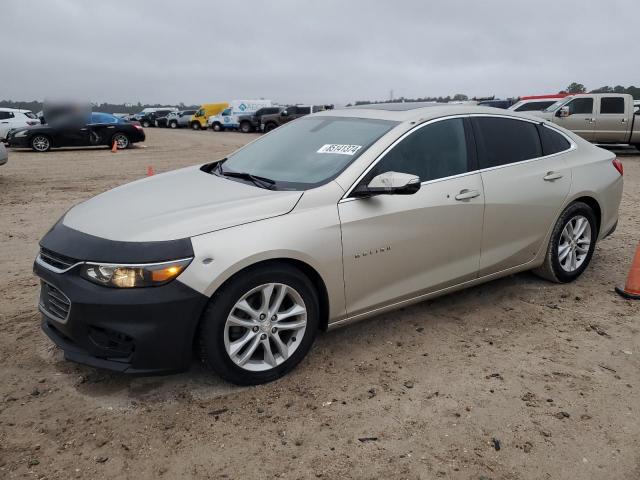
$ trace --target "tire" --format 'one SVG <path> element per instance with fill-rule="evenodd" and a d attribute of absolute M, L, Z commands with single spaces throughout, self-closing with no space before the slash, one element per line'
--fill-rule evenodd
<path fill-rule="evenodd" d="M 636 144 L 634 145 L 636 149 L 640 152 L 640 143 L 638 144 Z"/>
<path fill-rule="evenodd" d="M 142 123 L 143 127 L 147 128 L 151 127 L 151 123 L 148 120 L 144 120 Z"/>
<path fill-rule="evenodd" d="M 49 151 L 51 148 L 51 141 L 49 137 L 45 135 L 35 135 L 30 141 L 30 145 L 33 150 L 37 152 L 42 153 Z"/>
<path fill-rule="evenodd" d="M 223 130 L 222 126 L 220 123 L 216 122 L 211 125 L 212 130 L 216 132 L 219 132 Z"/>
<path fill-rule="evenodd" d="M 198 336 L 200 358 L 205 365 L 229 382 L 240 385 L 256 385 L 272 381 L 291 371 L 307 354 L 315 338 L 319 324 L 319 306 L 317 293 L 309 279 L 300 270 L 285 264 L 272 264 L 268 267 L 263 266 L 249 269 L 234 278 L 214 294 L 205 310 L 200 325 Z M 274 285 L 266 306 L 276 306 L 272 302 L 282 293 L 283 285 L 289 289 L 276 312 L 282 314 L 295 308 L 304 309 L 304 313 L 275 320 L 270 310 L 262 321 L 258 315 L 264 298 L 262 291 L 269 285 Z M 233 347 L 233 343 L 243 339 L 247 339 L 236 351 L 233 360 L 230 351 Z M 245 297 L 244 304 L 252 310 L 241 310 L 236 306 Z M 244 322 L 242 326 L 232 325 L 230 320 L 232 312 L 237 322 Z M 305 324 L 297 330 L 291 327 Z M 242 365 L 244 355 L 249 359 Z M 278 337 L 281 347 L 275 342 Z M 249 316 L 248 311 L 254 312 Z M 272 353 L 269 358 L 268 351 Z"/>
<path fill-rule="evenodd" d="M 191 127 L 194 130 L 200 130 L 201 128 L 201 124 L 198 122 L 194 122 L 196 121 L 192 122 Z"/>
<path fill-rule="evenodd" d="M 268 123 L 267 123 L 264 128 L 265 133 L 273 130 L 278 127 L 277 126 L 275 123 L 272 122 Z"/>
<path fill-rule="evenodd" d="M 130 147 L 131 143 L 127 135 L 121 132 L 118 132 L 112 136 L 110 143 L 110 145 L 113 145 L 114 141 L 117 143 L 117 148 L 120 149 L 126 149 Z"/>
<path fill-rule="evenodd" d="M 178 126 L 177 121 L 172 121 L 169 123 L 169 127 L 173 129 L 176 129 Z"/>
<path fill-rule="evenodd" d="M 533 271 L 539 276 L 553 282 L 560 283 L 569 283 L 578 278 L 586 269 L 592 258 L 598 235 L 598 223 L 593 208 L 582 202 L 575 202 L 568 206 L 559 217 L 552 232 L 543 264 Z M 579 236 L 575 230 L 583 229 L 583 233 Z M 586 240 L 588 236 L 588 247 L 586 247 Z M 561 259 L 561 253 L 564 253 L 565 257 Z M 587 221 L 586 227 L 582 221 Z M 570 229 L 566 226 L 571 223 Z M 575 237 L 570 233 L 575 232 Z M 573 264 L 571 259 L 576 260 Z"/>
<path fill-rule="evenodd" d="M 240 124 L 240 131 L 243 133 L 251 133 L 253 129 L 250 122 L 246 121 L 245 121 Z"/>

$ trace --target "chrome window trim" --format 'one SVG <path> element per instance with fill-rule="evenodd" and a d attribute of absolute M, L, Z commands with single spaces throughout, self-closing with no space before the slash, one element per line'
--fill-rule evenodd
<path fill-rule="evenodd" d="M 70 270 L 83 263 L 85 263 L 81 261 L 76 263 L 64 269 L 57 268 L 49 264 L 43 260 L 40 253 L 36 258 L 36 263 L 42 267 L 55 273 L 60 274 L 64 273 Z"/>
<path fill-rule="evenodd" d="M 364 198 L 358 197 L 348 197 L 359 183 L 384 157 L 393 148 L 405 138 L 419 129 L 436 122 L 441 121 L 458 118 L 485 117 L 492 117 L 512 119 L 531 123 L 535 125 L 541 125 L 563 136 L 570 144 L 570 148 L 551 154 L 497 166 L 480 169 L 451 176 L 421 182 L 422 185 L 458 178 L 473 174 L 477 174 L 503 168 L 549 158 L 570 152 L 577 149 L 577 144 L 566 134 L 545 121 L 525 118 L 514 115 L 483 113 L 470 113 L 447 116 L 429 120 L 410 129 L 388 146 L 364 171 L 355 181 L 338 202 L 338 204 L 355 200 L 361 200 Z"/>

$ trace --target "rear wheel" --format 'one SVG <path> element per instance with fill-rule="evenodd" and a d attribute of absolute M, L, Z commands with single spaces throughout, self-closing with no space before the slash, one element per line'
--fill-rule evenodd
<path fill-rule="evenodd" d="M 273 265 L 268 268 L 260 267 L 247 271 L 232 280 L 213 296 L 203 316 L 198 337 L 202 361 L 224 379 L 233 383 L 244 385 L 260 384 L 274 380 L 291 371 L 305 356 L 313 343 L 319 324 L 319 311 L 317 295 L 310 280 L 300 271 L 288 265 Z"/>
<path fill-rule="evenodd" d="M 274 123 L 272 122 L 266 124 L 264 130 L 265 132 L 269 132 L 275 129 L 278 126 Z"/>
<path fill-rule="evenodd" d="M 112 146 L 115 141 L 118 149 L 125 149 L 129 147 L 130 143 L 129 139 L 126 134 L 122 133 L 117 133 L 112 137 L 111 144 Z"/>
<path fill-rule="evenodd" d="M 177 128 L 178 124 L 177 125 L 177 121 L 172 121 L 169 123 L 169 127 L 173 129 Z"/>
<path fill-rule="evenodd" d="M 240 128 L 241 132 L 246 133 L 250 133 L 252 130 L 251 123 L 247 121 L 243 121 L 240 125 Z"/>
<path fill-rule="evenodd" d="M 597 220 L 592 208 L 581 202 L 575 202 L 567 207 L 560 216 L 554 227 L 549 243 L 543 265 L 533 272 L 548 280 L 559 283 L 568 283 L 579 277 L 587 267 L 592 257 L 598 235 Z"/>
<path fill-rule="evenodd" d="M 31 146 L 34 151 L 39 152 L 46 152 L 50 150 L 51 144 L 50 140 L 47 136 L 43 135 L 35 135 L 31 140 Z"/>

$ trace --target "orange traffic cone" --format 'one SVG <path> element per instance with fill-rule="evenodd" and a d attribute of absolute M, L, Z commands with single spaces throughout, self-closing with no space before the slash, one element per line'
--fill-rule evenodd
<path fill-rule="evenodd" d="M 117 143 L 114 139 L 111 150 L 112 153 L 116 153 L 118 149 L 117 144 Z"/>
<path fill-rule="evenodd" d="M 640 300 L 640 244 L 638 244 L 626 282 L 624 289 L 615 287 L 615 291 L 623 297 L 627 299 Z"/>
<path fill-rule="evenodd" d="M 152 176 L 154 175 L 154 171 L 152 166 L 148 166 L 147 171 L 147 176 Z"/>

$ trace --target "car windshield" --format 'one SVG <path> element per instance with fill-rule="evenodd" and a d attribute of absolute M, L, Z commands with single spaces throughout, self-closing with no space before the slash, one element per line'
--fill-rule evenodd
<path fill-rule="evenodd" d="M 552 112 L 556 110 L 567 101 L 566 97 L 565 99 L 561 99 L 557 101 L 542 111 L 551 112 Z"/>
<path fill-rule="evenodd" d="M 321 116 L 302 118 L 281 127 L 253 142 L 229 156 L 222 164 L 224 172 L 245 173 L 270 179 L 275 182 L 274 188 L 281 190 L 304 190 L 323 184 L 335 177 L 383 135 L 396 126 L 399 122 L 371 119 Z"/>
<path fill-rule="evenodd" d="M 37 119 L 38 117 L 36 115 L 29 111 L 24 112 L 22 113 L 27 117 L 31 119 Z"/>

